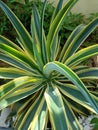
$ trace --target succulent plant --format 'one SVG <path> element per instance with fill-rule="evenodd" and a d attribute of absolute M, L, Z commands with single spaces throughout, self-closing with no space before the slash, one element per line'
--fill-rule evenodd
<path fill-rule="evenodd" d="M 63 6 L 63 0 L 59 0 L 58 4 L 53 13 L 50 24 L 49 31 L 46 37 L 43 26 L 45 7 L 48 0 L 44 0 L 42 12 L 41 16 L 40 16 L 36 7 L 34 6 L 32 11 L 31 22 L 31 33 L 30 35 L 26 29 L 14 13 L 10 10 L 8 6 L 6 5 L 0 0 L 0 6 L 10 20 L 18 35 L 17 41 L 19 45 L 4 37 L 0 35 L 0 60 L 10 65 L 9 67 L 0 67 L 0 79 L 10 79 L 6 84 L 0 86 L 0 110 L 8 106 L 11 106 L 21 100 L 21 104 L 17 111 L 16 119 L 14 129 L 17 130 L 44 130 L 47 128 L 49 120 L 53 130 L 82 130 L 81 126 L 78 121 L 77 117 L 77 113 L 87 115 L 89 112 L 98 113 L 98 90 L 92 91 L 96 89 L 96 79 L 98 79 L 98 68 L 92 68 L 83 65 L 83 61 L 93 56 L 98 55 L 98 44 L 93 45 L 82 49 L 78 49 L 84 41 L 89 35 L 98 25 L 98 18 L 94 19 L 87 25 L 79 25 L 70 35 L 62 48 L 60 46 L 60 41 L 59 32 L 64 20 L 66 20 L 66 16 L 77 0 L 70 0 Z"/>

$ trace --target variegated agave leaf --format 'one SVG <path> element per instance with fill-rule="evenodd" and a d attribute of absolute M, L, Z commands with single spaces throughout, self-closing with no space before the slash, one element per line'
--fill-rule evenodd
<path fill-rule="evenodd" d="M 10 40 L 0 35 L 0 60 L 10 65 L 7 69 L 7 67 L 0 68 L 0 79 L 8 79 L 8 82 L 5 84 L 0 86 L 0 110 L 11 105 L 12 109 L 15 103 L 21 103 L 17 109 L 16 114 L 16 119 L 14 129 L 17 130 L 44 130 L 48 127 L 48 123 L 50 119 L 51 128 L 54 130 L 82 130 L 82 128 L 78 121 L 76 113 L 86 115 L 91 112 L 98 113 L 98 92 L 92 91 L 96 89 L 96 81 L 98 78 L 98 68 L 91 68 L 88 66 L 83 66 L 82 62 L 93 56 L 98 55 L 98 44 L 95 44 L 86 48 L 79 50 L 79 48 L 84 41 L 89 35 L 98 25 L 98 17 L 92 21 L 87 25 L 80 25 L 73 31 L 64 45 L 63 48 L 60 48 L 60 43 L 59 32 L 64 20 L 65 20 L 68 13 L 73 6 L 78 0 L 70 0 L 63 6 L 63 0 L 59 0 L 58 4 L 54 11 L 50 24 L 49 32 L 46 37 L 45 32 L 43 27 L 44 21 L 44 16 L 47 0 L 43 4 L 42 14 L 40 17 L 38 10 L 34 5 L 31 18 L 31 36 L 29 33 L 14 13 L 10 10 L 8 6 L 6 5 L 0 0 L 0 7 L 5 13 L 15 29 L 19 38 L 18 38 L 19 46 Z"/>

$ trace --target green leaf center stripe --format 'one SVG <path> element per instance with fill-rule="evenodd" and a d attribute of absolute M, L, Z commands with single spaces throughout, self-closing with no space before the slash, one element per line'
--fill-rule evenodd
<path fill-rule="evenodd" d="M 62 130 L 66 129 L 67 130 L 68 128 L 68 120 L 67 120 L 65 111 L 63 102 L 61 96 L 61 94 L 60 94 L 58 89 L 56 87 L 55 88 L 53 84 L 49 83 L 47 88 L 45 92 L 45 98 L 47 103 L 48 111 L 49 109 L 50 120 L 52 124 L 53 129 L 56 130 Z"/>
<path fill-rule="evenodd" d="M 21 61 L 18 59 L 17 61 L 17 58 L 13 56 L 11 56 L 11 57 L 5 54 L 2 54 L 1 52 L 0 56 L 0 60 L 6 62 L 4 63 L 8 63 L 10 65 L 20 69 L 24 70 L 28 72 L 33 72 L 35 74 L 37 73 L 31 68 L 29 68 L 31 67 L 26 64 L 23 64 L 25 63 Z"/>
<path fill-rule="evenodd" d="M 83 49 L 77 52 L 70 57 L 66 60 L 65 64 L 69 66 L 73 66 L 76 65 L 82 61 L 90 57 L 98 54 L 98 45 L 96 44 L 97 45 L 93 45 L 89 47 Z"/>
<path fill-rule="evenodd" d="M 2 43 L 10 46 L 14 48 L 15 49 L 20 50 L 18 51 L 23 51 L 21 48 L 14 43 L 8 39 L 0 35 L 0 43 Z"/>
<path fill-rule="evenodd" d="M 37 10 L 35 6 L 34 7 L 34 8 L 32 12 L 31 23 L 31 29 L 32 39 L 34 43 L 33 45 L 33 49 L 34 57 L 40 68 L 40 71 L 42 69 L 43 65 L 43 59 L 41 53 L 42 53 L 41 51 L 40 38 L 41 36 L 40 32 L 41 34 L 40 29 L 41 23 L 40 22 L 40 18 Z"/>
<path fill-rule="evenodd" d="M 6 98 L 1 100 L 0 103 L 0 110 L 8 106 L 21 100 L 31 95 L 37 91 L 43 88 L 43 87 L 42 83 L 41 85 L 32 86 L 18 90 L 15 92 L 14 92 L 6 97 Z"/>
<path fill-rule="evenodd" d="M 78 71 L 77 74 L 80 78 L 89 78 L 87 79 L 91 78 L 98 79 L 98 68 L 88 68 L 90 69 L 86 69 Z"/>
<path fill-rule="evenodd" d="M 43 92 L 46 90 L 43 89 L 35 102 L 33 101 L 32 105 L 30 107 L 26 113 L 21 123 L 21 124 L 18 129 L 21 130 L 28 129 L 30 125 L 30 123 L 31 123 L 33 118 L 38 110 L 39 109 L 41 109 L 43 105 Z"/>
<path fill-rule="evenodd" d="M 9 67 L 7 68 L 2 67 L 4 68 L 0 68 L 0 78 L 3 78 L 8 79 L 6 78 L 11 79 L 17 78 L 23 76 L 34 76 L 32 73 L 28 72 L 28 73 L 25 71 L 18 69 Z"/>
<path fill-rule="evenodd" d="M 51 44 L 56 43 L 54 41 L 58 32 L 65 17 L 68 12 L 71 8 L 77 1 L 78 0 L 70 0 L 70 1 L 65 4 L 65 5 L 59 12 L 56 16 L 51 25 L 50 26 L 50 27 L 47 38 L 47 50 L 49 58 L 50 59 L 51 58 L 50 55 L 51 48 L 49 47 L 54 46 Z"/>
<path fill-rule="evenodd" d="M 32 79 L 32 77 L 24 76 L 25 77 L 20 77 L 15 79 L 11 81 L 6 84 L 2 85 L 0 88 L 0 95 L 1 99 L 2 99 L 7 96 L 11 94 L 19 89 L 27 87 L 33 85 L 36 81 L 38 79 Z"/>
<path fill-rule="evenodd" d="M 0 2 L 0 6 L 6 14 L 13 25 L 16 30 L 16 31 L 20 37 L 20 38 L 22 41 L 22 46 L 23 48 L 27 53 L 28 54 L 31 56 L 33 55 L 33 48 L 32 43 L 33 45 L 31 38 L 31 37 L 23 25 L 15 15 L 9 8 L 10 7 L 7 7 L 1 0 Z"/>
<path fill-rule="evenodd" d="M 90 21 L 92 22 L 88 24 L 90 25 L 88 25 L 79 32 L 78 35 L 75 36 L 75 37 L 67 49 L 66 53 L 64 57 L 65 61 L 64 62 L 73 54 L 76 52 L 76 51 L 80 46 L 83 42 L 89 35 L 98 25 L 98 18 L 94 19 L 93 21 Z"/>
<path fill-rule="evenodd" d="M 23 53 L 25 53 L 26 52 L 21 52 L 9 46 L 2 43 L 0 43 L 0 49 L 1 51 L 6 53 L 10 56 L 11 55 L 19 59 L 29 65 L 33 68 L 37 68 L 37 67 L 36 63 Z"/>
<path fill-rule="evenodd" d="M 63 98 L 64 100 L 64 104 L 67 115 L 69 118 L 68 117 L 70 125 L 70 126 L 72 130 L 82 130 L 82 127 L 79 123 L 79 122 L 75 116 L 75 115 L 72 110 L 69 104 L 66 100 L 67 99 Z"/>
<path fill-rule="evenodd" d="M 46 9 L 47 0 L 45 0 L 43 5 L 41 17 L 41 29 L 40 27 L 41 31 L 41 40 L 40 38 L 41 42 L 41 47 L 42 57 L 44 61 L 45 64 L 47 62 L 47 58 L 46 47 L 46 39 L 43 27 L 44 21 L 45 7 Z"/>
<path fill-rule="evenodd" d="M 29 127 L 30 128 L 36 130 L 40 130 L 38 129 L 43 130 L 45 127 L 45 119 L 48 117 L 45 117 L 49 115 L 47 115 L 48 113 L 47 105 L 45 99 L 44 97 L 41 101 L 41 103 L 39 105 L 38 110 L 37 108 L 36 112 L 34 116 L 34 121 L 33 119 Z M 39 116 L 38 117 L 38 115 L 39 115 Z"/>
<path fill-rule="evenodd" d="M 67 97 L 72 100 L 72 103 L 74 101 L 84 107 L 90 110 L 91 112 L 92 110 L 95 114 L 95 109 L 94 111 L 90 104 L 89 102 L 88 104 L 88 102 L 83 95 L 78 89 L 77 87 L 71 84 L 63 84 L 59 82 L 56 81 L 55 83 L 62 93 Z"/>
<path fill-rule="evenodd" d="M 55 11 L 53 13 L 51 20 L 51 25 L 56 16 L 59 12 L 62 7 L 63 3 L 63 0 L 59 0 L 59 2 L 56 8 L 55 7 Z"/>
<path fill-rule="evenodd" d="M 80 25 L 77 27 L 75 29 L 71 34 L 64 45 L 64 46 L 61 52 L 60 56 L 59 61 L 65 62 L 66 60 L 66 58 L 68 54 L 68 50 L 67 50 L 70 45 L 74 39 L 77 34 L 81 31 L 81 28 L 82 30 L 85 26 L 81 24 L 82 25 Z"/>
<path fill-rule="evenodd" d="M 31 19 L 34 25 L 35 25 L 35 30 L 36 30 L 36 33 L 38 40 L 40 41 L 40 37 L 41 37 L 40 25 L 41 26 L 41 19 L 37 9 L 35 5 L 33 6 L 32 15 Z M 33 34 L 34 34 L 34 31 Z M 32 24 L 31 24 L 32 25 Z M 33 29 L 33 28 L 32 29 Z M 33 31 L 33 30 L 32 30 Z"/>

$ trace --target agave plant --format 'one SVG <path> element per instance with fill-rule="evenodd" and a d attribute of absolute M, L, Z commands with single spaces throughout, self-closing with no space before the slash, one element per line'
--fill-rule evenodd
<path fill-rule="evenodd" d="M 49 121 L 51 125 L 52 130 L 83 130 L 77 119 L 77 114 L 82 114 L 86 115 L 90 112 L 97 114 L 98 112 L 98 91 L 93 91 L 96 87 L 96 79 L 98 79 L 98 68 L 92 68 L 83 65 L 83 61 L 84 61 L 93 56 L 98 54 L 98 44 L 93 45 L 86 48 L 80 49 L 79 48 L 84 41 L 88 36 L 98 25 L 98 17 L 92 21 L 87 25 L 79 25 L 71 34 L 61 49 L 60 45 L 60 41 L 59 32 L 64 20 L 66 20 L 66 16 L 77 0 L 70 0 L 62 6 L 64 0 L 60 0 L 57 6 L 55 9 L 51 19 L 50 26 L 47 36 L 45 36 L 45 31 L 43 27 L 45 7 L 47 2 L 47 0 L 44 1 L 41 16 L 40 16 L 36 7 L 34 5 L 31 18 L 31 33 L 30 35 L 23 25 L 11 10 L 0 0 L 0 6 L 7 16 L 11 22 L 15 29 L 18 35 L 18 42 L 19 46 L 10 40 L 0 35 L 0 59 L 11 66 L 0 68 L 0 79 L 9 79 L 8 82 L 0 86 L 0 110 L 8 106 L 11 106 L 17 102 L 21 101 L 21 106 L 17 110 L 16 120 L 15 124 L 14 129 L 19 130 L 45 130 Z"/>

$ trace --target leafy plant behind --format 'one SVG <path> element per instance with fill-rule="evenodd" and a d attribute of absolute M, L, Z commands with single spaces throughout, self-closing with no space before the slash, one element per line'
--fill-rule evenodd
<path fill-rule="evenodd" d="M 97 130 L 98 128 L 98 118 L 96 117 L 94 117 L 91 121 L 90 123 L 94 125 L 94 128 L 92 129 Z"/>
<path fill-rule="evenodd" d="M 15 124 L 14 129 L 23 130 L 29 129 L 36 130 L 45 130 L 50 119 L 51 126 L 53 130 L 66 130 L 70 129 L 75 130 L 82 130 L 82 129 L 77 119 L 76 113 L 87 115 L 90 111 L 94 113 L 98 113 L 98 93 L 94 91 L 96 87 L 94 80 L 98 79 L 98 68 L 90 68 L 87 66 L 83 66 L 82 63 L 86 59 L 98 54 L 98 44 L 93 45 L 79 50 L 78 49 L 84 41 L 90 34 L 98 25 L 98 17 L 85 26 L 80 24 L 71 34 L 68 38 L 61 50 L 60 43 L 59 32 L 66 17 L 68 13 L 73 6 L 78 0 L 70 0 L 62 7 L 63 1 L 64 0 L 60 0 L 52 16 L 48 32 L 46 37 L 44 29 L 44 16 L 47 0 L 45 0 L 42 10 L 41 17 L 35 5 L 33 8 L 31 20 L 31 36 L 26 29 L 20 21 L 10 9 L 0 0 L 0 6 L 7 16 L 11 22 L 15 29 L 18 35 L 18 40 L 19 46 L 14 43 L 8 39 L 0 35 L 0 60 L 11 65 L 9 68 L 7 67 L 0 68 L 0 79 L 10 79 L 10 81 L 0 87 L 0 110 L 8 106 L 12 106 L 19 101 L 23 101 L 20 106 L 17 110 L 16 120 Z"/>

